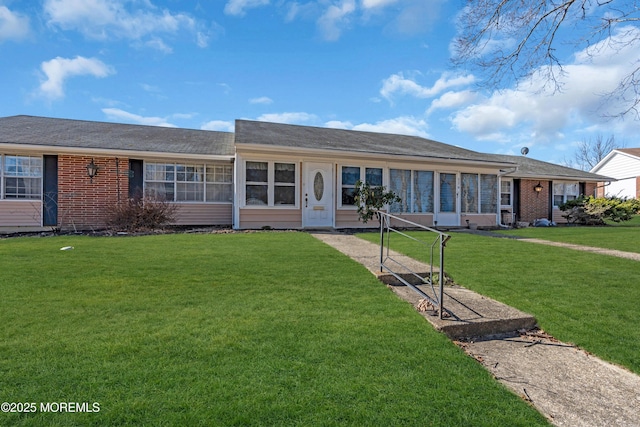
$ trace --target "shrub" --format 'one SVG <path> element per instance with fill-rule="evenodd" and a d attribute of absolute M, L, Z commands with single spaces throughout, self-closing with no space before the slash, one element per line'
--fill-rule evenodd
<path fill-rule="evenodd" d="M 369 184 L 358 180 L 356 183 L 355 199 L 359 220 L 366 224 L 375 214 L 377 217 L 377 211 L 389 204 L 396 202 L 401 202 L 401 198 L 391 191 L 387 191 L 383 186 L 377 186 L 373 187 Z"/>
<path fill-rule="evenodd" d="M 165 200 L 149 197 L 133 197 L 124 202 L 119 203 L 112 208 L 107 218 L 107 225 L 111 228 L 123 231 L 131 231 L 150 230 L 162 228 L 171 223 L 175 222 L 175 216 L 177 209 L 176 205 Z"/>
<path fill-rule="evenodd" d="M 567 213 L 562 215 L 569 223 L 585 225 L 606 225 L 605 219 L 615 222 L 629 221 L 636 214 L 640 211 L 640 201 L 636 199 L 628 199 L 613 197 L 602 197 L 596 198 L 592 196 L 586 197 L 582 196 L 574 200 L 568 201 L 558 207 Z"/>

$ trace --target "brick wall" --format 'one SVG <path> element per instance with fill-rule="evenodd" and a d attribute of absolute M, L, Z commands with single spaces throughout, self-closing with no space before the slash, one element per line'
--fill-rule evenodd
<path fill-rule="evenodd" d="M 551 183 L 548 181 L 528 180 L 522 179 L 520 183 L 520 216 L 517 221 L 529 222 L 530 223 L 536 219 L 545 218 L 549 219 L 549 196 L 551 189 Z M 540 182 L 543 190 L 538 194 L 533 188 Z"/>
<path fill-rule="evenodd" d="M 126 200 L 128 196 L 128 176 L 124 173 L 128 168 L 128 158 L 118 158 L 120 174 L 116 174 L 116 158 L 110 157 L 101 157 L 66 155 L 59 155 L 58 160 L 58 225 L 64 229 L 92 229 L 104 227 L 106 218 L 110 208 L 118 202 L 118 192 L 121 200 Z M 86 167 L 93 159 L 99 170 L 92 182 L 88 176 Z"/>

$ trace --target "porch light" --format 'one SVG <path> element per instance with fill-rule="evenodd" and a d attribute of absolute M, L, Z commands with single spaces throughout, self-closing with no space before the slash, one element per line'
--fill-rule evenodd
<path fill-rule="evenodd" d="M 92 158 L 91 162 L 86 166 L 87 172 L 88 178 L 89 176 L 91 183 L 93 179 L 96 175 L 97 175 L 99 167 L 94 163 L 94 159 Z"/>
<path fill-rule="evenodd" d="M 540 182 L 535 186 L 534 185 L 534 190 L 538 195 L 541 192 L 543 188 Z"/>

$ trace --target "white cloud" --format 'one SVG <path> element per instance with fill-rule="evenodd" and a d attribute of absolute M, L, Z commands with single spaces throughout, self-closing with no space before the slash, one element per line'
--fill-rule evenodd
<path fill-rule="evenodd" d="M 102 111 L 109 119 L 115 120 L 121 122 L 129 122 L 137 124 L 153 126 L 168 127 L 176 127 L 176 126 L 168 122 L 166 118 L 156 117 L 148 117 L 142 116 L 125 111 L 120 109 L 114 108 L 103 108 Z"/>
<path fill-rule="evenodd" d="M 46 77 L 41 83 L 39 87 L 40 93 L 51 100 L 64 97 L 64 83 L 68 78 L 76 76 L 87 75 L 99 78 L 103 78 L 114 73 L 113 69 L 97 59 L 78 56 L 72 59 L 57 57 L 41 64 L 41 69 Z"/>
<path fill-rule="evenodd" d="M 365 123 L 359 124 L 352 127 L 353 130 L 396 134 L 428 137 L 428 125 L 425 120 L 409 116 L 404 116 L 377 122 L 373 124 Z"/>
<path fill-rule="evenodd" d="M 435 96 L 449 88 L 460 86 L 466 86 L 473 83 L 476 78 L 472 75 L 452 75 L 448 73 L 443 73 L 439 79 L 435 82 L 433 86 L 429 87 L 422 86 L 413 79 L 405 77 L 403 72 L 392 75 L 384 80 L 380 93 L 385 98 L 389 100 L 395 95 L 407 95 L 419 98 L 430 98 Z"/>
<path fill-rule="evenodd" d="M 547 85 L 547 80 L 543 74 L 537 73 L 520 84 L 518 88 L 496 92 L 478 102 L 455 113 L 451 118 L 452 124 L 457 130 L 467 132 L 479 139 L 499 139 L 508 131 L 518 131 L 539 142 L 557 144 L 565 129 L 571 127 L 578 128 L 584 123 L 594 123 L 604 128 L 623 133 L 632 129 L 638 133 L 640 124 L 637 120 L 621 121 L 614 121 L 604 115 L 608 112 L 615 113 L 624 110 L 628 105 L 622 97 L 603 97 L 604 94 L 615 90 L 620 81 L 637 66 L 636 58 L 640 57 L 640 46 L 625 45 L 623 53 L 611 47 L 619 46 L 616 33 L 612 38 L 590 48 L 598 50 L 598 56 L 594 57 L 583 51 L 576 53 L 574 64 L 565 65 L 561 91 L 555 91 Z"/>
<path fill-rule="evenodd" d="M 324 39 L 330 41 L 334 41 L 340 38 L 343 29 L 349 25 L 349 17 L 356 9 L 355 0 L 342 0 L 340 4 L 336 5 L 332 4 L 327 8 L 317 22 L 318 27 Z"/>
<path fill-rule="evenodd" d="M 88 37 L 103 40 L 111 37 L 138 40 L 150 36 L 154 41 L 147 45 L 166 51 L 166 45 L 162 42 L 158 42 L 159 38 L 156 34 L 176 34 L 183 29 L 195 33 L 198 26 L 197 22 L 191 17 L 183 13 L 172 13 L 166 9 L 160 12 L 150 2 L 130 2 L 122 0 L 45 0 L 44 9 L 49 25 L 56 26 L 65 30 L 76 30 Z M 147 9 L 140 8 L 131 10 L 127 6 L 132 3 L 138 6 L 142 4 L 147 5 Z M 204 44 L 204 40 L 199 40 L 199 44 Z"/>
<path fill-rule="evenodd" d="M 343 121 L 333 120 L 325 123 L 325 127 L 329 128 L 338 129 L 350 129 L 354 128 L 352 123 L 348 121 Z"/>
<path fill-rule="evenodd" d="M 289 124 L 300 124 L 312 122 L 317 120 L 317 116 L 308 113 L 300 112 L 287 112 L 283 113 L 272 113 L 260 115 L 256 120 L 261 121 Z"/>
<path fill-rule="evenodd" d="M 229 0 L 226 4 L 224 8 L 224 13 L 228 15 L 239 16 L 244 16 L 247 9 L 251 9 L 267 5 L 269 4 L 269 0 Z"/>
<path fill-rule="evenodd" d="M 268 105 L 273 103 L 273 101 L 271 98 L 264 96 L 263 97 L 259 97 L 250 99 L 249 102 L 251 104 L 257 104 Z"/>
<path fill-rule="evenodd" d="M 449 91 L 445 93 L 437 99 L 433 100 L 429 108 L 426 113 L 428 115 L 435 111 L 439 109 L 445 109 L 458 107 L 469 103 L 476 99 L 478 95 L 474 92 L 470 90 L 466 90 L 457 92 L 453 91 Z"/>
<path fill-rule="evenodd" d="M 365 9 L 372 9 L 384 7 L 397 2 L 399 0 L 362 0 L 362 7 Z"/>
<path fill-rule="evenodd" d="M 29 22 L 29 18 L 18 13 L 10 10 L 5 6 L 0 6 L 0 43 L 6 40 L 20 40 L 25 38 L 29 35 L 30 29 Z"/>
<path fill-rule="evenodd" d="M 234 132 L 234 121 L 228 121 L 214 120 L 206 123 L 201 126 L 201 130 L 221 131 L 226 132 Z"/>

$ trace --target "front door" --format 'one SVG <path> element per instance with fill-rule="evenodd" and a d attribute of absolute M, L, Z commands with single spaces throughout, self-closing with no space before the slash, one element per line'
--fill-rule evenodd
<path fill-rule="evenodd" d="M 437 217 L 437 226 L 459 226 L 460 224 L 458 194 L 458 181 L 456 173 L 439 173 L 439 199 Z"/>
<path fill-rule="evenodd" d="M 303 188 L 303 227 L 307 228 L 312 227 L 332 227 L 334 220 L 333 197 L 333 166 L 329 163 L 304 163 Z"/>

